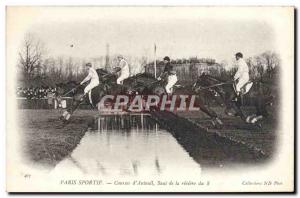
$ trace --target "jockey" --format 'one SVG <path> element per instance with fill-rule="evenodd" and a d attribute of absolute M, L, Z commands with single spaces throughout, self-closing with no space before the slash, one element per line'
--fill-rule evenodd
<path fill-rule="evenodd" d="M 123 80 L 127 79 L 130 75 L 129 68 L 129 66 L 127 62 L 122 55 L 118 55 L 117 57 L 119 62 L 119 66 L 121 69 L 121 74 L 117 80 L 117 84 L 123 84 Z"/>
<path fill-rule="evenodd" d="M 85 87 L 84 91 L 84 95 L 94 88 L 95 87 L 99 85 L 99 77 L 95 69 L 91 67 L 93 66 L 92 65 L 91 63 L 87 63 L 86 66 L 88 70 L 88 76 L 79 84 L 81 85 L 90 80 L 90 83 Z"/>
<path fill-rule="evenodd" d="M 239 52 L 235 54 L 235 56 L 237 61 L 238 69 L 234 76 L 234 81 L 238 81 L 236 85 L 236 90 L 237 96 L 239 96 L 241 91 L 241 89 L 249 80 L 249 69 L 247 64 L 243 58 L 243 54 Z"/>
<path fill-rule="evenodd" d="M 163 58 L 165 65 L 165 67 L 163 72 L 158 79 L 159 80 L 165 76 L 167 76 L 167 84 L 165 88 L 167 93 L 170 94 L 172 93 L 172 89 L 173 87 L 176 83 L 178 79 L 177 78 L 176 72 L 173 68 L 173 67 L 170 63 L 170 58 L 167 56 Z"/>

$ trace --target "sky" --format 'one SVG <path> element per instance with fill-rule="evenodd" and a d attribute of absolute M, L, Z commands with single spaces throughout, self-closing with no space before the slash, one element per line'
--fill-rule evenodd
<path fill-rule="evenodd" d="M 149 60 L 154 59 L 154 43 L 157 47 L 157 57 L 161 58 L 169 55 L 172 59 L 193 57 L 196 56 L 200 58 L 214 58 L 217 62 L 221 62 L 225 60 L 229 62 L 233 59 L 236 52 L 242 52 L 246 58 L 266 51 L 274 49 L 274 36 L 272 28 L 269 24 L 262 20 L 242 19 L 237 18 L 231 19 L 221 16 L 217 16 L 209 18 L 207 14 L 203 16 L 184 12 L 177 14 L 166 9 L 161 9 L 151 14 L 151 10 L 145 10 L 145 12 L 132 13 L 131 11 L 120 11 L 116 8 L 109 11 L 97 12 L 97 10 L 90 10 L 95 16 L 84 17 L 80 18 L 80 15 L 72 18 L 72 13 L 64 18 L 57 16 L 48 20 L 39 20 L 30 26 L 28 32 L 32 33 L 44 43 L 47 50 L 47 56 L 69 56 L 88 59 L 94 57 L 105 56 L 106 52 L 106 44 L 110 45 L 110 55 L 121 54 L 128 56 L 147 56 Z M 210 15 L 218 15 L 211 11 Z M 50 11 L 46 15 L 52 16 Z M 112 10 L 117 13 L 111 13 Z"/>

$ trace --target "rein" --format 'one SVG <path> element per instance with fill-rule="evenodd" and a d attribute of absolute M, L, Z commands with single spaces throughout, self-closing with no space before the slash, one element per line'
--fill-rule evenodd
<path fill-rule="evenodd" d="M 81 86 L 82 85 L 77 85 L 77 86 L 73 88 L 67 92 L 60 96 L 61 97 L 63 97 L 77 89 L 77 88 Z"/>
<path fill-rule="evenodd" d="M 217 82 L 219 83 L 211 85 L 210 86 L 202 87 L 198 89 L 199 91 L 211 88 L 220 86 L 234 83 L 234 81 L 222 82 L 220 82 L 220 81 L 209 76 L 204 76 L 207 78 L 212 81 Z"/>
<path fill-rule="evenodd" d="M 220 82 L 220 81 L 211 77 L 207 75 L 205 77 L 210 79 L 211 80 L 216 82 Z"/>
<path fill-rule="evenodd" d="M 205 87 L 200 88 L 199 91 L 211 88 L 216 87 L 227 84 L 232 84 L 232 81 L 228 82 L 226 82 L 220 83 Z"/>
<path fill-rule="evenodd" d="M 61 97 L 63 97 L 77 89 L 77 88 L 81 86 L 80 84 L 78 85 L 67 92 L 60 96 Z M 110 75 L 110 73 L 106 73 L 108 74 L 104 74 L 104 75 L 100 77 L 103 77 L 101 78 L 106 77 Z"/>

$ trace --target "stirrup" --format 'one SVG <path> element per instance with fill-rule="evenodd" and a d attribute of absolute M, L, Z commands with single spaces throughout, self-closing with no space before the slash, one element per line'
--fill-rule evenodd
<path fill-rule="evenodd" d="M 86 95 L 87 94 L 83 94 L 80 99 L 81 103 L 83 101 Z"/>
<path fill-rule="evenodd" d="M 234 97 L 231 101 L 233 102 L 237 102 L 238 100 L 238 96 Z"/>

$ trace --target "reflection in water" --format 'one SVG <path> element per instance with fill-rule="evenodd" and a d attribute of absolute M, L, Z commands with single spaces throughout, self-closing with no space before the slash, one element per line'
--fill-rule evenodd
<path fill-rule="evenodd" d="M 209 132 L 204 129 L 200 126 L 196 125 L 184 118 L 178 116 L 170 112 L 164 111 L 156 112 L 151 112 L 153 118 L 163 126 L 167 128 L 177 141 L 189 154 L 193 159 L 201 165 L 202 172 L 206 170 L 210 170 L 214 169 L 239 167 L 252 164 L 259 163 L 263 162 L 266 158 L 266 156 L 263 152 L 245 144 L 245 143 L 238 141 L 231 140 L 231 139 L 214 132 Z"/>
<path fill-rule="evenodd" d="M 162 129 L 151 119 L 149 115 L 141 114 L 136 115 L 116 115 L 102 116 L 98 118 L 95 124 L 95 129 L 87 131 L 77 148 L 65 159 L 58 164 L 53 171 L 57 173 L 65 171 L 83 174 L 89 174 L 105 176 L 127 176 L 168 175 L 173 176 L 176 172 L 176 176 L 184 174 L 188 171 L 194 174 L 200 174 L 201 169 L 199 164 L 195 162 L 170 133 Z"/>

